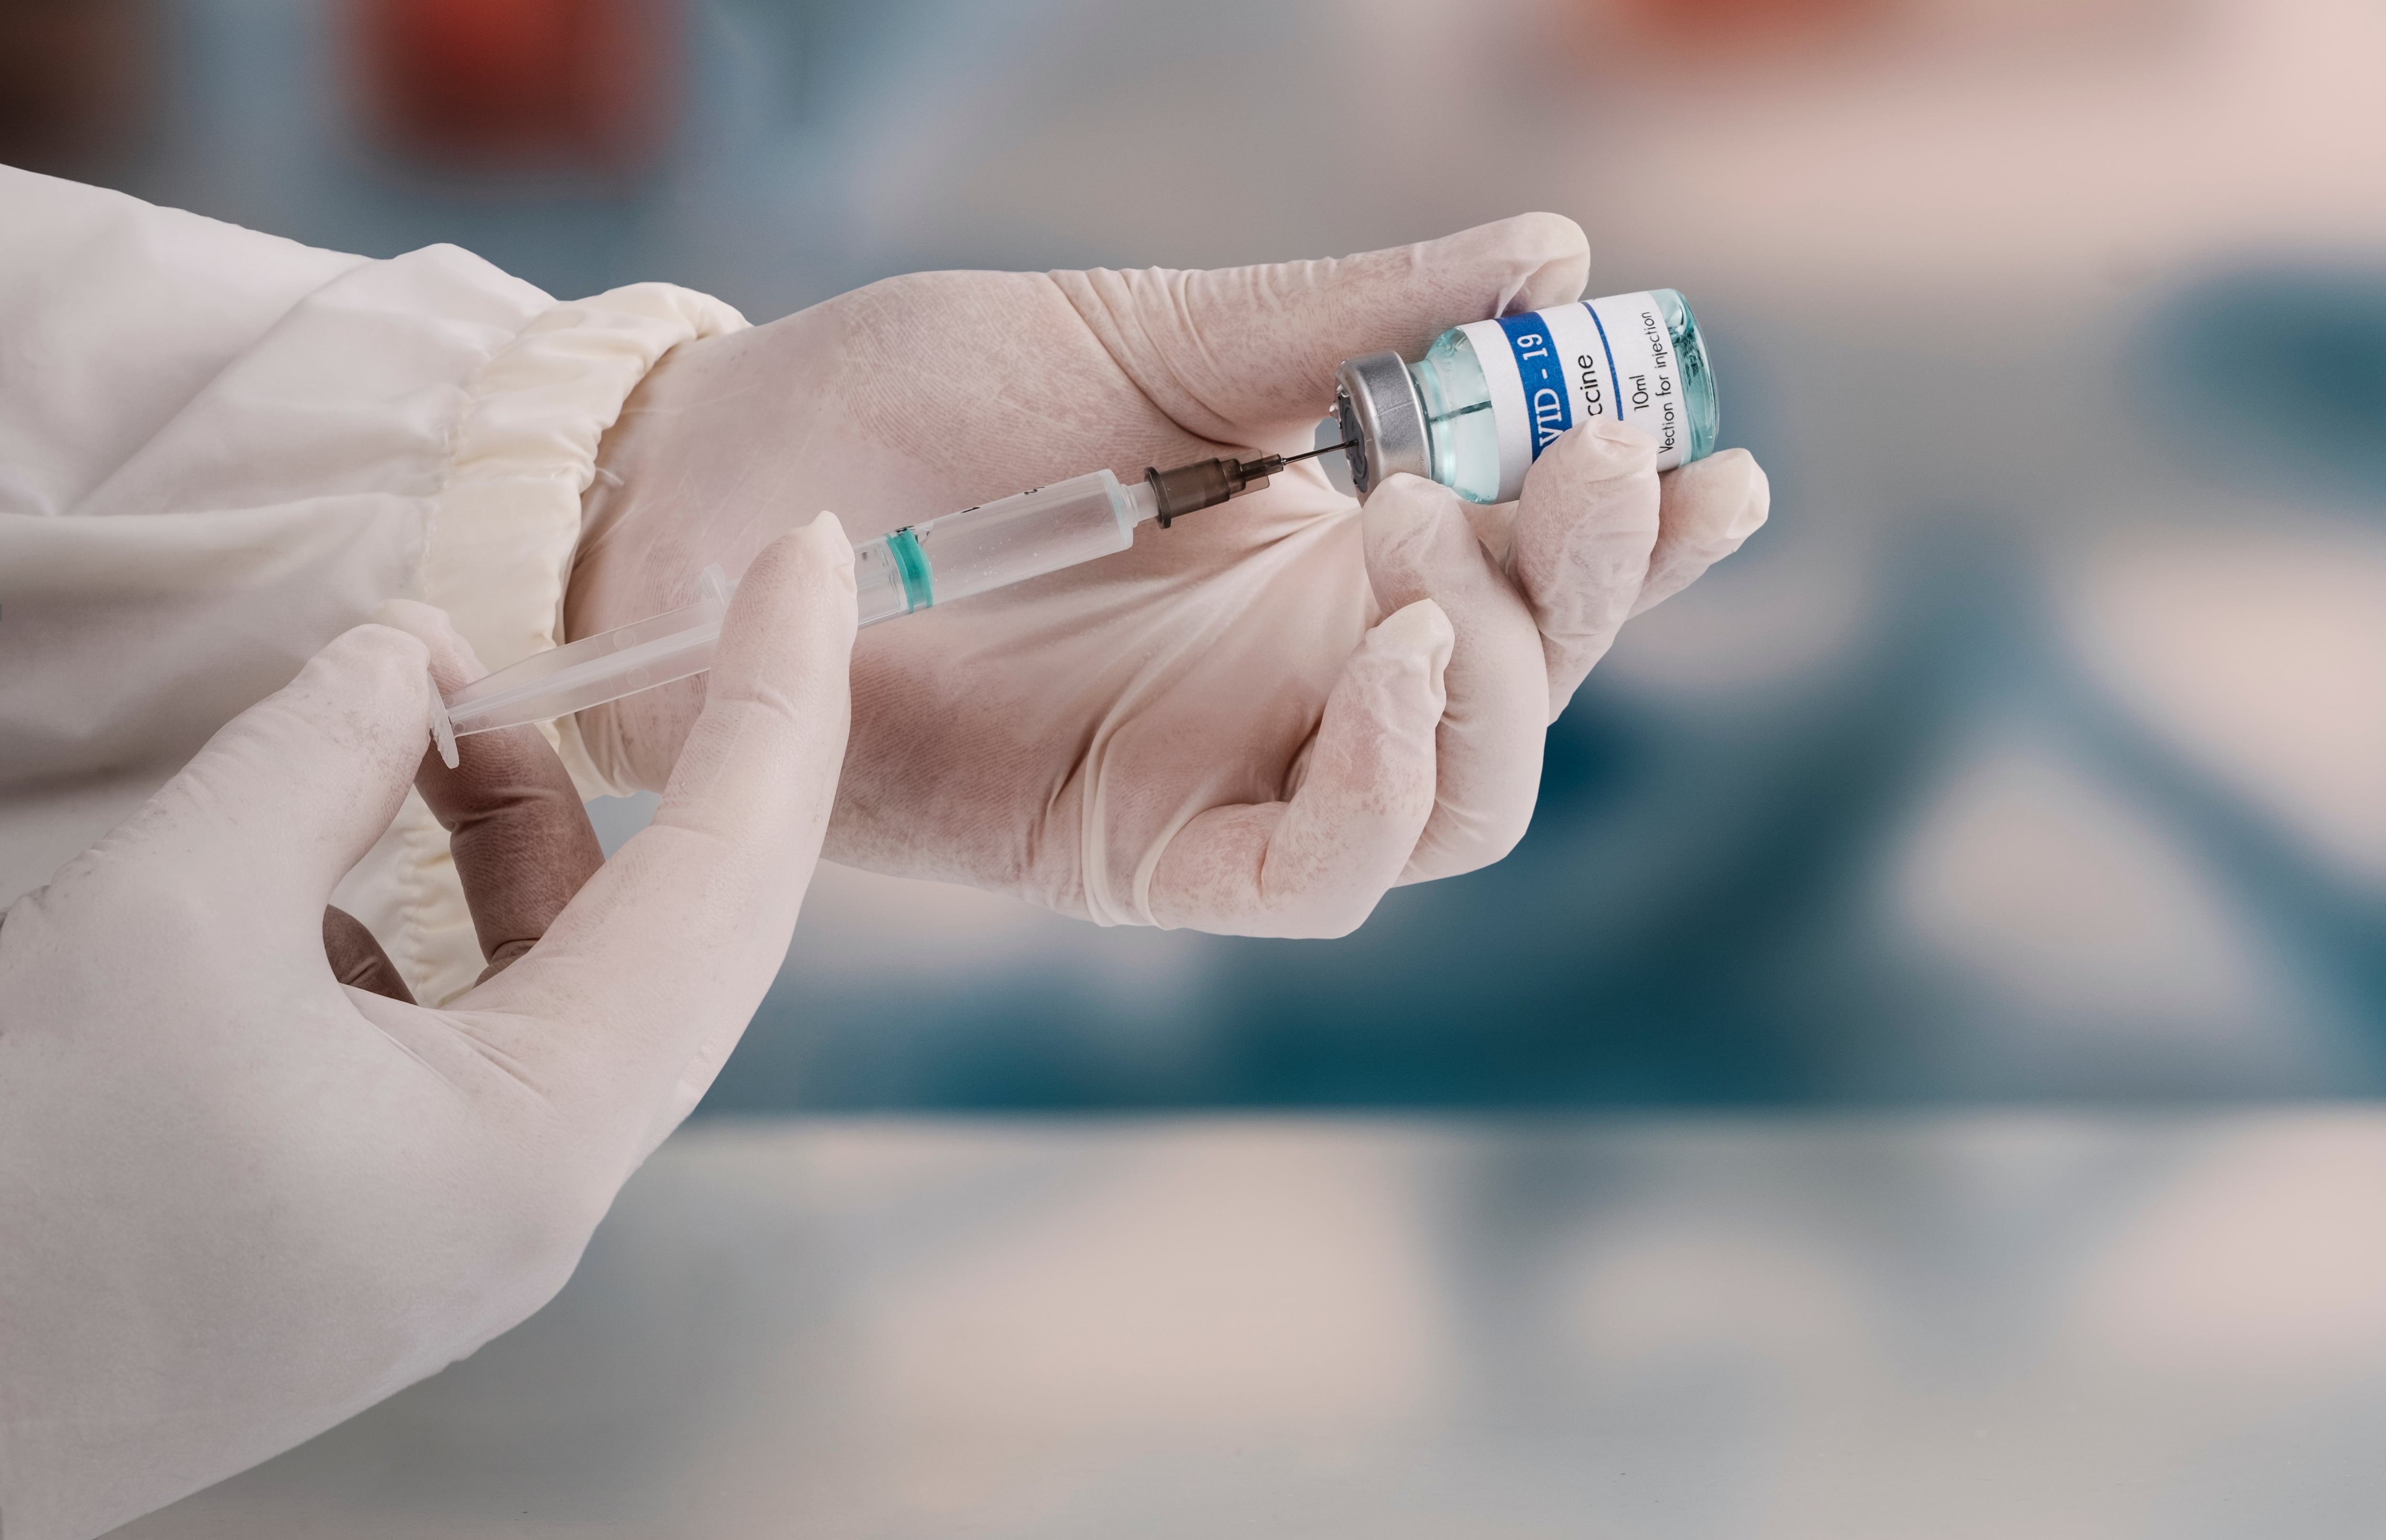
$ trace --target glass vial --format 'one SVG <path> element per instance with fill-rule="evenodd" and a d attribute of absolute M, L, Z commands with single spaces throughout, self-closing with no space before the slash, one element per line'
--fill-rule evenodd
<path fill-rule="evenodd" d="M 1414 364 L 1386 352 L 1347 361 L 1338 371 L 1337 414 L 1356 487 L 1363 495 L 1376 482 L 1400 470 L 1431 478 L 1475 503 L 1501 503 L 1517 497 L 1529 464 L 1566 429 L 1604 417 L 1639 427 L 1657 442 L 1660 470 L 1690 462 L 1714 450 L 1720 418 L 1714 376 L 1695 319 L 1677 291 L 1664 289 L 1589 300 L 1522 316 L 1469 323 L 1441 333 Z"/>

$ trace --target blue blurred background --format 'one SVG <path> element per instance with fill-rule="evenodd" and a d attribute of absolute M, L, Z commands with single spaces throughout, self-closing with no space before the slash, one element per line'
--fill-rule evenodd
<path fill-rule="evenodd" d="M 1774 477 L 1774 522 L 1723 570 L 1638 622 L 1555 728 L 1533 833 L 1496 869 L 1396 895 L 1350 939 L 1297 945 L 1095 929 L 985 895 L 825 868 L 782 978 L 706 1105 L 718 1110 L 1680 1106 L 2372 1096 L 2386 1089 L 2386 186 L 2373 82 L 2386 26 L 2374 6 L 2317 0 L 1229 0 L 1199 6 L 1082 0 L 11 0 L 0 12 L 1 156 L 311 243 L 375 256 L 454 241 L 564 297 L 657 278 L 715 292 L 759 322 L 886 274 L 934 267 L 1206 266 L 1369 249 L 1538 207 L 1568 213 L 1591 233 L 1596 292 L 1680 286 L 1712 339 L 1729 442 L 1752 447 Z M 598 809 L 617 839 L 642 809 Z"/>

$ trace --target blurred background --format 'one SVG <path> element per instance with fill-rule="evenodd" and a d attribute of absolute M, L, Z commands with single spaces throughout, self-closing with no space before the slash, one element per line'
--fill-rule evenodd
<path fill-rule="evenodd" d="M 1695 591 L 1637 623 L 1557 726 L 1532 834 L 1495 870 L 1394 895 L 1357 936 L 1324 945 L 1099 931 L 972 892 L 825 871 L 780 985 L 711 1096 L 709 1109 L 1693 1106 L 2361 1096 L 2386 1080 L 2386 16 L 2350 0 L 0 0 L 0 156 L 319 244 L 375 255 L 454 241 L 564 297 L 650 278 L 707 289 L 761 321 L 884 275 L 923 268 L 1214 265 L 1369 249 L 1536 207 L 1571 214 L 1592 236 L 1595 292 L 1680 286 L 1712 338 L 1730 442 L 1754 448 L 1775 481 L 1772 526 Z M 615 838 L 642 812 L 605 809 Z"/>
<path fill-rule="evenodd" d="M 323 245 L 382 256 L 448 240 L 566 297 L 653 278 L 715 292 L 761 321 L 887 274 L 925 268 L 1217 265 L 1370 249 L 1544 207 L 1590 232 L 1596 292 L 1683 288 L 1711 339 L 1730 442 L 1769 467 L 1774 521 L 1739 557 L 1628 631 L 1556 727 L 1532 833 L 1494 870 L 1397 894 L 1350 939 L 1290 945 L 1088 927 L 976 893 L 823 868 L 784 975 L 697 1119 L 636 1177 L 559 1302 L 472 1358 L 292 1454 L 140 1525 L 145 1536 L 1036 1535 L 2377 1536 L 2386 1521 L 2386 11 L 2366 0 L 0 0 L 0 157 Z M 614 842 L 645 809 L 605 803 Z"/>

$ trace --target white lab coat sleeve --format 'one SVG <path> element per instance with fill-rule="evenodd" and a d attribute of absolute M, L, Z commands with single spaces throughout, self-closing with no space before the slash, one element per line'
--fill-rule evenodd
<path fill-rule="evenodd" d="M 31 889 L 143 802 L 233 715 L 285 683 L 318 648 L 397 596 L 442 606 L 492 669 L 553 645 L 598 440 L 644 374 L 672 344 L 745 325 L 730 307 L 669 284 L 639 284 L 565 304 L 454 247 L 437 245 L 384 261 L 333 254 L 88 187 L 0 168 L 0 907 Z M 336 896 L 376 932 L 421 999 L 438 1001 L 469 985 L 481 962 L 441 830 L 411 797 L 396 824 Z"/>

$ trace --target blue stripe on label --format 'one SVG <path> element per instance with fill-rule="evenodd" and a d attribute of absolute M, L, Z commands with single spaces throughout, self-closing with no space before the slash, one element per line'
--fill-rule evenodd
<path fill-rule="evenodd" d="M 1607 358 L 1609 370 L 1609 389 L 1614 399 L 1614 415 L 1617 421 L 1621 422 L 1625 405 L 1621 389 L 1621 380 L 1613 357 L 1612 345 L 1595 308 L 1590 301 L 1583 301 L 1583 307 L 1589 315 L 1600 336 L 1602 350 Z"/>
<path fill-rule="evenodd" d="M 1538 314 L 1503 318 L 1498 321 L 1507 338 L 1521 378 L 1531 453 L 1535 459 L 1549 444 L 1573 425 L 1574 416 L 1569 384 L 1545 323 Z"/>

